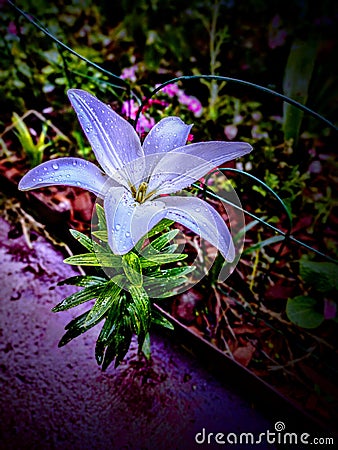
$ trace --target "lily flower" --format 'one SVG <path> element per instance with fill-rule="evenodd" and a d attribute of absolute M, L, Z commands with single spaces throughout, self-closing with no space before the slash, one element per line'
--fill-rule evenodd
<path fill-rule="evenodd" d="M 186 144 L 192 125 L 186 125 L 179 117 L 168 117 L 161 120 L 150 131 L 141 146 L 140 139 L 131 124 L 94 96 L 83 90 L 71 89 L 68 93 L 70 101 L 99 163 L 103 171 L 92 163 L 81 158 L 69 157 L 54 159 L 43 163 L 29 171 L 20 181 L 18 189 L 27 190 L 54 185 L 69 185 L 87 189 L 103 199 L 110 248 L 116 254 L 123 255 L 130 251 L 140 239 L 164 218 L 178 222 L 193 231 L 217 247 L 227 261 L 234 261 L 235 251 L 231 235 L 221 215 L 205 201 L 194 196 L 169 195 L 185 189 L 208 172 L 221 164 L 250 152 L 253 148 L 247 143 L 214 141 Z"/>

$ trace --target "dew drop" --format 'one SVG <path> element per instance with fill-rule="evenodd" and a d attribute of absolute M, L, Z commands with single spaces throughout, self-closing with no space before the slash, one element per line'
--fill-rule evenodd
<path fill-rule="evenodd" d="M 52 164 L 53 169 L 56 170 L 60 167 L 59 166 L 57 163 L 53 163 L 55 164 Z"/>
<path fill-rule="evenodd" d="M 120 224 L 116 224 L 115 226 L 115 230 L 118 231 L 120 230 L 121 226 Z"/>
<path fill-rule="evenodd" d="M 77 164 L 76 160 L 75 162 L 74 160 L 72 164 L 74 165 L 72 166 L 74 166 L 78 165 Z"/>
<path fill-rule="evenodd" d="M 196 207 L 198 208 L 195 208 L 196 213 L 197 212 L 200 212 L 200 208 Z"/>

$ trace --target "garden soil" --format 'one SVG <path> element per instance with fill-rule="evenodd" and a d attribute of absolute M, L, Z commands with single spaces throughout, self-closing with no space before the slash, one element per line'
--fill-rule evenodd
<path fill-rule="evenodd" d="M 112 365 L 105 373 L 97 366 L 94 355 L 95 340 L 99 330 L 94 328 L 62 348 L 57 347 L 65 326 L 71 319 L 88 308 L 84 305 L 72 310 L 56 314 L 51 312 L 52 307 L 77 288 L 67 286 L 57 286 L 58 282 L 77 273 L 75 269 L 63 263 L 64 254 L 43 237 L 36 233 L 30 249 L 23 235 L 11 239 L 11 226 L 1 218 L 0 225 L 0 258 L 1 276 L 0 299 L 0 362 L 1 402 L 0 448 L 5 450 L 52 449 L 72 450 L 117 449 L 170 449 L 221 448 L 212 435 L 208 446 L 206 436 L 203 444 L 203 434 L 199 434 L 196 442 L 194 437 L 205 429 L 206 433 L 235 433 L 250 432 L 258 434 L 267 430 L 274 431 L 274 423 L 251 406 L 241 395 L 208 372 L 173 339 L 157 331 L 152 336 L 152 360 L 148 362 L 138 357 L 135 341 L 124 362 L 115 370 Z M 252 448 L 252 445 L 232 445 L 232 448 Z M 263 444 L 256 447 L 273 449 L 274 445 Z"/>

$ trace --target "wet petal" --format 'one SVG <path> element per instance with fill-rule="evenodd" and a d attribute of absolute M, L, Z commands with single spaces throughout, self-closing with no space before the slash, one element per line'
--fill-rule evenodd
<path fill-rule="evenodd" d="M 94 164 L 85 160 L 78 158 L 65 157 L 47 161 L 32 169 L 20 180 L 18 188 L 21 190 L 27 190 L 49 186 L 58 185 L 64 185 L 80 187 L 88 190 L 102 197 L 107 189 L 113 181 Z"/>
<path fill-rule="evenodd" d="M 146 137 L 143 144 L 143 148 L 145 155 L 167 152 L 179 147 L 184 146 L 187 140 L 192 125 L 186 125 L 179 117 L 168 117 L 161 120 L 154 126 Z"/>
<path fill-rule="evenodd" d="M 161 201 L 147 202 L 141 204 L 137 203 L 128 190 L 121 187 L 113 187 L 108 192 L 104 200 L 104 206 L 107 223 L 109 245 L 115 254 L 124 254 L 132 250 L 138 241 L 149 231 L 164 217 L 165 213 L 164 205 Z"/>
<path fill-rule="evenodd" d="M 125 165 L 144 155 L 143 151 L 137 134 L 131 124 L 121 117 L 111 108 L 86 91 L 71 88 L 68 92 L 69 98 L 74 109 L 77 114 L 79 121 L 94 151 L 97 160 L 105 172 L 113 178 L 115 172 L 123 169 Z M 133 175 L 128 173 L 128 177 Z"/>
<path fill-rule="evenodd" d="M 211 206 L 205 201 L 193 196 L 184 197 L 174 196 L 170 196 L 161 198 L 161 202 L 165 204 L 166 208 L 166 218 L 173 220 L 183 225 L 202 237 L 216 247 L 227 261 L 232 262 L 235 257 L 235 248 L 229 230 L 220 214 Z"/>
<path fill-rule="evenodd" d="M 167 193 L 167 194 L 176 192 L 189 186 L 208 172 L 216 167 L 221 165 L 228 161 L 241 156 L 252 151 L 252 146 L 246 143 L 235 142 L 209 141 L 211 142 L 196 143 L 180 147 L 170 152 L 163 157 L 154 168 L 149 186 L 149 192 L 156 191 L 157 195 Z"/>
<path fill-rule="evenodd" d="M 144 173 L 145 178 L 151 176 L 154 168 L 159 161 L 166 153 L 171 151 L 174 149 L 185 145 L 192 125 L 186 125 L 179 117 L 168 117 L 159 121 L 150 131 L 148 135 L 147 135 L 143 144 L 143 148 L 146 159 L 145 163 L 146 169 Z"/>

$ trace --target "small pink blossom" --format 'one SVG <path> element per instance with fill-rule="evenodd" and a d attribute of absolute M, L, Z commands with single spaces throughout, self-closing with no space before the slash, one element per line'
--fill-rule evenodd
<path fill-rule="evenodd" d="M 224 127 L 224 133 L 229 140 L 231 140 L 235 138 L 238 132 L 238 129 L 235 125 L 231 124 Z"/>
<path fill-rule="evenodd" d="M 137 78 L 136 76 L 136 72 L 138 68 L 137 65 L 135 65 L 128 68 L 124 68 L 122 71 L 120 78 L 123 79 L 127 79 L 133 82 L 136 82 Z"/>
<path fill-rule="evenodd" d="M 155 121 L 154 118 L 145 116 L 146 115 L 140 115 L 140 116 L 137 123 L 136 130 L 138 132 L 141 134 L 150 131 L 151 128 L 155 125 Z M 134 120 L 136 119 L 136 117 L 139 107 L 137 103 L 132 99 L 127 101 L 123 102 L 121 112 L 122 110 L 122 114 Z"/>
<path fill-rule="evenodd" d="M 162 88 L 161 92 L 166 94 L 171 98 L 177 95 L 178 95 L 179 89 L 177 85 L 178 84 L 168 84 Z"/>
<path fill-rule="evenodd" d="M 132 99 L 123 102 L 121 112 L 122 110 L 122 114 L 132 119 L 135 119 L 138 109 L 139 108 L 137 103 Z"/>

